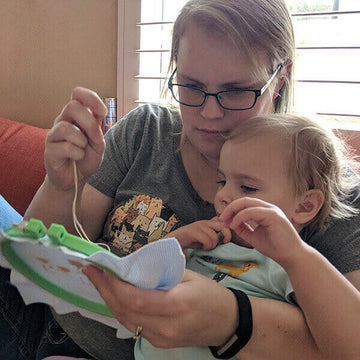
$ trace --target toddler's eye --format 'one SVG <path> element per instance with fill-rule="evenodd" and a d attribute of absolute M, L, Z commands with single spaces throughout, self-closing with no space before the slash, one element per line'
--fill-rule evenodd
<path fill-rule="evenodd" d="M 245 185 L 242 185 L 240 186 L 243 192 L 248 193 L 256 192 L 259 189 Z"/>
<path fill-rule="evenodd" d="M 218 184 L 223 187 L 225 186 L 226 182 L 225 180 L 221 180 L 217 181 L 217 183 Z"/>

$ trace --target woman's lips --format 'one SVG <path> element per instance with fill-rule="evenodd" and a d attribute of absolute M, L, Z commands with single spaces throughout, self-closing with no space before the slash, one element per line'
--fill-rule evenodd
<path fill-rule="evenodd" d="M 198 130 L 201 135 L 202 136 L 206 138 L 214 138 L 218 139 L 219 138 L 223 139 L 226 133 L 227 132 L 217 130 L 203 129 L 198 129 Z"/>

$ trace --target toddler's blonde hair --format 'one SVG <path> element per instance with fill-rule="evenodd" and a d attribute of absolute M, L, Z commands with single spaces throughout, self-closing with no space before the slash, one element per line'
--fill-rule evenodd
<path fill-rule="evenodd" d="M 348 199 L 353 191 L 359 184 L 359 178 L 356 172 L 358 164 L 353 155 L 352 149 L 329 128 L 320 123 L 305 116 L 286 114 L 274 114 L 261 116 L 242 121 L 231 134 L 227 141 L 240 142 L 265 135 L 273 139 L 274 146 L 278 144 L 284 147 L 284 157 L 286 158 L 288 175 L 293 182 L 295 195 L 304 194 L 307 190 L 316 189 L 321 190 L 325 198 L 324 204 L 316 216 L 307 225 L 315 227 L 323 232 L 332 220 L 351 217 L 358 212 Z"/>

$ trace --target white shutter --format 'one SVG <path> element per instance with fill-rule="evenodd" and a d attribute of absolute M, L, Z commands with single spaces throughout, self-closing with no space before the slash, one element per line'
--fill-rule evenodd
<path fill-rule="evenodd" d="M 306 0 L 303 4 L 318 7 L 322 11 L 293 13 L 293 19 L 297 46 L 295 76 L 295 111 L 323 114 L 330 119 L 335 119 L 347 122 L 351 120 L 360 121 L 360 0 Z M 134 39 L 132 47 L 119 52 L 130 69 L 124 68 L 123 80 L 133 84 L 124 84 L 123 91 L 124 96 L 129 102 L 131 93 L 132 104 L 126 106 L 135 107 L 138 103 L 160 102 L 160 97 L 166 77 L 170 54 L 171 32 L 173 22 L 186 0 L 119 0 L 119 4 L 125 4 L 124 10 L 126 15 L 123 21 L 126 30 L 128 26 L 134 33 L 120 34 L 123 28 L 119 29 L 119 39 L 123 38 L 126 44 L 127 35 Z M 139 21 L 134 21 L 134 12 L 139 17 Z M 292 0 L 287 0 L 291 9 Z M 339 10 L 331 11 L 336 5 Z"/>
<path fill-rule="evenodd" d="M 331 119 L 344 121 L 355 120 L 360 121 L 360 68 L 360 36 L 360 4 L 359 11 L 325 11 L 293 14 L 293 18 L 297 47 L 295 73 L 295 110 L 300 111 L 311 112 L 326 116 Z M 346 0 L 341 1 L 345 4 Z"/>

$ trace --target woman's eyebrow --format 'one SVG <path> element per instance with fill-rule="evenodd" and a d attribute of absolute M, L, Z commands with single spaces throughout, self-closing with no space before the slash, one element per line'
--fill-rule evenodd
<path fill-rule="evenodd" d="M 250 85 L 250 81 L 233 81 L 235 82 L 231 82 L 220 85 L 225 88 L 242 88 L 246 89 L 248 88 L 252 88 L 254 87 L 254 83 L 251 83 Z M 243 85 L 246 84 L 248 85 Z"/>
<path fill-rule="evenodd" d="M 235 80 L 230 82 L 224 83 L 219 85 L 219 87 L 226 88 L 250 88 L 254 87 L 254 83 L 249 80 Z M 191 76 L 186 75 L 184 74 L 178 73 L 178 78 L 181 78 L 182 81 L 189 81 L 197 84 L 202 86 L 206 85 L 199 80 Z M 248 84 L 246 85 L 243 84 Z"/>
<path fill-rule="evenodd" d="M 179 73 L 178 74 L 177 76 L 181 78 L 182 80 L 187 81 L 193 82 L 198 84 L 201 85 L 205 85 L 202 82 L 190 76 Z"/>

